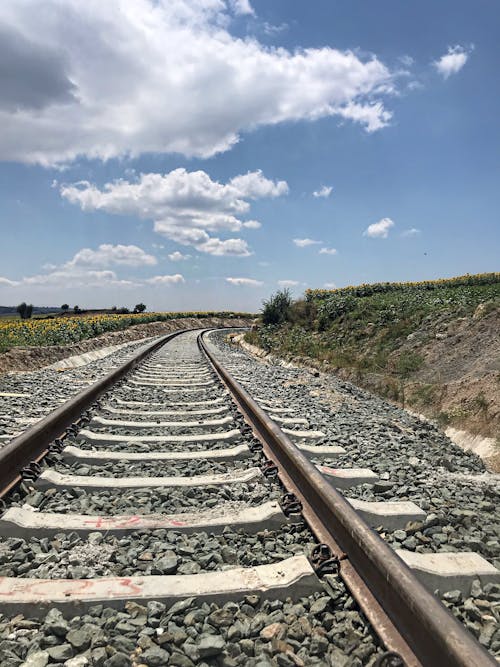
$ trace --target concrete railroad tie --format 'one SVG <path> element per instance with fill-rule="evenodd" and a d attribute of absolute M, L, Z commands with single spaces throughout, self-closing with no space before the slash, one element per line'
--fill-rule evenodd
<path fill-rule="evenodd" d="M 317 465 L 316 467 L 323 475 L 326 479 L 334 488 L 345 489 L 358 485 L 367 483 L 369 484 L 373 484 L 379 480 L 378 475 L 368 468 L 347 468 L 335 469 L 327 466 Z"/>
<path fill-rule="evenodd" d="M 196 407 L 211 406 L 214 404 L 219 404 L 227 400 L 223 397 L 217 397 L 209 400 L 193 401 L 168 401 L 168 406 L 173 407 L 177 406 L 182 407 Z M 165 407 L 166 403 L 165 402 L 145 401 L 128 401 L 117 398 L 113 398 L 114 402 L 118 405 L 121 405 L 127 407 L 145 406 L 152 407 L 152 406 L 159 407 Z M 222 407 L 226 408 L 227 404 Z"/>
<path fill-rule="evenodd" d="M 191 477 L 105 477 L 64 474 L 51 470 L 46 470 L 35 480 L 35 486 L 42 489 L 53 488 L 83 488 L 95 490 L 111 490 L 119 491 L 129 489 L 166 488 L 221 485 L 244 483 L 257 480 L 262 477 L 261 469 L 253 467 L 246 470 L 213 475 L 199 475 Z"/>
<path fill-rule="evenodd" d="M 442 591 L 459 590 L 466 596 L 470 595 L 471 586 L 474 579 L 479 579 L 483 586 L 488 583 L 500 583 L 500 571 L 478 554 L 474 552 L 458 552 L 420 553 L 404 550 L 396 550 L 397 554 L 413 572 L 416 577 L 432 592 L 438 589 Z"/>
<path fill-rule="evenodd" d="M 87 442 L 95 444 L 106 444 L 119 442 L 126 443 L 179 443 L 183 444 L 187 443 L 208 442 L 230 442 L 242 436 L 239 429 L 234 429 L 217 433 L 206 433 L 195 435 L 129 435 L 123 435 L 108 433 L 93 432 L 87 429 L 83 429 L 79 431 L 78 436 L 84 438 Z"/>
<path fill-rule="evenodd" d="M 153 410 L 149 411 L 143 410 L 131 410 L 115 408 L 108 404 L 104 404 L 101 408 L 104 412 L 119 416 L 145 416 L 153 418 L 158 416 L 183 417 L 191 417 L 220 414 L 226 412 L 230 409 L 230 405 L 224 405 L 207 409 L 195 410 Z"/>
<path fill-rule="evenodd" d="M 106 450 L 85 450 L 71 445 L 64 448 L 62 455 L 64 461 L 97 464 L 107 463 L 115 461 L 134 462 L 166 462 L 175 461 L 206 460 L 227 461 L 244 459 L 252 456 L 247 444 L 241 444 L 230 448 L 222 449 L 191 451 L 157 452 L 138 452 Z"/>
<path fill-rule="evenodd" d="M 387 530 L 394 530 L 405 527 L 409 521 L 424 521 L 427 514 L 414 503 L 410 501 L 382 502 L 372 501 L 367 501 L 345 498 L 362 518 L 372 527 L 377 527 L 381 526 Z"/>
<path fill-rule="evenodd" d="M 239 509 L 226 509 L 222 506 L 215 510 L 207 510 L 196 513 L 186 513 L 172 514 L 97 516 L 87 515 L 37 512 L 29 506 L 21 508 L 14 507 L 7 509 L 0 518 L 0 530 L 2 535 L 12 537 L 25 537 L 34 535 L 38 537 L 50 537 L 59 531 L 76 532 L 82 536 L 98 531 L 118 537 L 134 531 L 166 529 L 187 534 L 202 531 L 219 534 L 229 526 L 234 530 L 242 529 L 252 534 L 264 530 L 276 530 L 288 521 L 277 502 L 271 501 L 255 507 L 246 507 Z"/>
<path fill-rule="evenodd" d="M 280 430 L 292 440 L 308 440 L 319 441 L 326 437 L 325 433 L 321 431 L 311 430 L 294 430 L 283 428 Z"/>
<path fill-rule="evenodd" d="M 238 600 L 250 594 L 256 594 L 268 599 L 300 598 L 324 590 L 305 555 L 298 555 L 273 564 L 188 575 L 175 575 L 116 577 L 80 580 L 52 580 L 0 577 L 0 611 L 4 614 L 23 614 L 31 618 L 43 616 L 49 607 L 56 607 L 69 616 L 76 614 L 80 616 L 90 607 L 101 603 L 111 607 L 123 608 L 126 602 L 133 601 L 143 604 L 150 600 L 161 601 L 168 605 L 195 596 L 199 602 L 212 602 Z"/>
<path fill-rule="evenodd" d="M 208 460 L 228 461 L 247 458 L 252 454 L 246 444 L 241 444 L 230 448 L 213 450 L 209 449 L 194 451 L 152 452 L 138 452 L 106 450 L 107 449 L 91 450 L 82 449 L 72 445 L 66 446 L 62 452 L 62 456 L 65 461 L 71 462 L 104 463 L 114 461 L 139 461 L 143 462 L 154 461 Z M 309 446 L 298 443 L 298 447 L 309 459 L 324 455 L 330 458 L 346 452 L 343 448 L 335 446 Z"/>
<path fill-rule="evenodd" d="M 230 415 L 219 418 L 210 420 L 186 421 L 141 421 L 137 422 L 108 419 L 98 416 L 91 418 L 90 426 L 99 426 L 115 428 L 140 429 L 151 429 L 167 427 L 170 428 L 192 428 L 218 426 L 229 424 L 234 422 L 234 418 Z"/>
<path fill-rule="evenodd" d="M 193 380 L 194 381 L 184 380 L 173 380 L 157 381 L 153 380 L 147 381 L 129 379 L 128 382 L 133 385 L 146 386 L 169 387 L 177 387 L 181 388 L 186 387 L 190 388 L 197 387 L 203 388 L 207 387 L 211 387 L 216 384 L 214 380 L 199 381 Z"/>

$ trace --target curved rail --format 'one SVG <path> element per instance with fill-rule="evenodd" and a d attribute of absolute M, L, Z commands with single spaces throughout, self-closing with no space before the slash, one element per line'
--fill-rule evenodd
<path fill-rule="evenodd" d="M 24 467 L 38 461 L 46 455 L 48 445 L 57 438 L 81 416 L 101 394 L 115 384 L 126 374 L 145 358 L 151 354 L 173 338 L 186 331 L 182 329 L 171 333 L 156 341 L 135 355 L 128 361 L 106 375 L 95 383 L 80 392 L 19 436 L 12 440 L 0 450 L 0 498 L 4 496 L 11 488 L 21 480 L 21 473 Z"/>
<path fill-rule="evenodd" d="M 414 576 L 409 568 L 394 552 L 360 517 L 339 492 L 332 488 L 319 472 L 222 365 L 208 348 L 204 340 L 205 330 L 198 338 L 199 345 L 229 390 L 264 447 L 264 453 L 277 465 L 279 476 L 285 487 L 301 501 L 303 516 L 320 541 L 328 545 L 338 561 L 339 573 L 387 648 L 398 653 L 409 667 L 420 665 L 427 667 L 492 667 L 498 664 L 464 627 Z"/>

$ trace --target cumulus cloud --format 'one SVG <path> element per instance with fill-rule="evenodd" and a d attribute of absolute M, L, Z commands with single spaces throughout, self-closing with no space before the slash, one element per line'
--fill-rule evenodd
<path fill-rule="evenodd" d="M 288 185 L 286 181 L 280 181 L 274 182 L 264 177 L 261 170 L 237 176 L 229 181 L 229 185 L 233 187 L 242 197 L 249 198 L 277 197 L 287 194 L 289 191 Z"/>
<path fill-rule="evenodd" d="M 251 252 L 246 241 L 240 238 L 221 239 L 209 234 L 216 232 L 240 232 L 243 228 L 256 229 L 261 224 L 254 220 L 242 221 L 241 217 L 250 211 L 250 203 L 246 200 L 261 197 L 276 197 L 288 193 L 288 187 L 285 181 L 273 181 L 264 177 L 261 170 L 232 178 L 226 185 L 212 180 L 204 170 L 189 172 L 182 167 L 165 174 L 153 173 L 141 174 L 136 181 L 118 180 L 107 184 L 101 189 L 86 181 L 60 185 L 60 195 L 85 211 L 104 211 L 114 214 L 132 216 L 153 220 L 155 232 L 182 245 L 191 246 L 198 251 L 218 256 L 226 255 L 249 256 Z"/>
<path fill-rule="evenodd" d="M 389 231 L 395 224 L 390 218 L 384 218 L 379 221 L 368 226 L 366 230 L 363 233 L 363 235 L 374 238 L 387 238 Z"/>
<path fill-rule="evenodd" d="M 325 283 L 324 284 L 324 288 L 327 289 L 336 289 L 336 284 L 332 282 L 327 282 Z"/>
<path fill-rule="evenodd" d="M 293 280 L 278 280 L 278 285 L 281 287 L 286 288 L 293 287 L 299 285 L 299 281 Z"/>
<path fill-rule="evenodd" d="M 317 245 L 322 243 L 322 241 L 319 241 L 308 238 L 301 239 L 297 238 L 295 238 L 294 240 L 293 238 L 293 243 L 298 247 L 302 248 L 307 247 L 313 245 Z"/>
<path fill-rule="evenodd" d="M 227 277 L 225 281 L 235 286 L 239 286 L 258 287 L 263 286 L 264 283 L 261 281 L 249 278 Z"/>
<path fill-rule="evenodd" d="M 249 1 L 250 0 L 229 0 L 229 3 L 234 13 L 238 15 L 254 15 L 255 13 Z"/>
<path fill-rule="evenodd" d="M 328 198 L 332 192 L 333 188 L 332 186 L 322 186 L 320 189 L 313 192 L 313 196 L 317 198 Z"/>
<path fill-rule="evenodd" d="M 152 285 L 159 286 L 171 285 L 178 284 L 186 282 L 184 278 L 181 274 L 175 274 L 173 275 L 160 275 L 149 278 L 145 282 Z"/>
<path fill-rule="evenodd" d="M 419 235 L 421 232 L 421 230 L 416 228 L 409 228 L 411 229 L 404 230 L 401 234 L 402 237 L 413 237 Z"/>
<path fill-rule="evenodd" d="M 337 250 L 334 248 L 323 247 L 319 250 L 319 254 L 334 255 L 336 255 L 337 254 Z"/>
<path fill-rule="evenodd" d="M 114 271 L 106 268 L 113 265 L 133 267 L 150 266 L 157 264 L 156 258 L 146 253 L 136 245 L 122 245 L 102 244 L 96 249 L 84 248 L 80 250 L 69 260 L 60 265 L 46 264 L 43 268 L 46 272 L 24 277 L 16 282 L 5 278 L 0 278 L 0 285 L 11 287 L 34 286 L 48 286 L 68 288 L 111 286 L 120 287 L 132 287 L 140 285 L 140 281 L 119 279 Z"/>
<path fill-rule="evenodd" d="M 135 267 L 140 266 L 149 266 L 157 264 L 157 259 L 137 246 L 133 245 L 120 245 L 102 244 L 95 250 L 88 248 L 84 248 L 77 252 L 73 258 L 65 265 L 66 267 L 75 266 L 97 266 L 122 265 Z"/>
<path fill-rule="evenodd" d="M 448 47 L 447 53 L 437 60 L 433 64 L 437 71 L 446 79 L 451 75 L 459 72 L 467 62 L 469 55 L 468 51 L 462 46 L 457 45 L 452 47 Z"/>
<path fill-rule="evenodd" d="M 192 255 L 186 254 L 184 254 L 178 251 L 176 251 L 168 255 L 168 258 L 172 261 L 176 262 L 190 259 Z"/>
<path fill-rule="evenodd" d="M 38 0 L 3 0 L 0 4 L 0 22 L 3 26 L 0 42 L 0 61 L 10 65 L 0 69 L 0 86 L 2 91 L 0 159 L 52 165 L 68 162 L 80 156 L 103 159 L 119 156 L 136 156 L 144 152 L 173 153 L 206 158 L 231 148 L 245 131 L 286 122 L 313 121 L 326 117 L 336 117 L 358 123 L 370 132 L 387 126 L 392 114 L 384 107 L 384 98 L 395 92 L 395 75 L 374 55 L 364 57 L 355 52 L 327 47 L 290 50 L 266 46 L 254 38 L 241 38 L 231 34 L 230 7 L 222 0 L 123 0 L 119 3 L 96 0 L 45 0 L 41 13 Z M 231 0 L 231 11 L 249 15 L 253 10 L 248 0 Z"/>

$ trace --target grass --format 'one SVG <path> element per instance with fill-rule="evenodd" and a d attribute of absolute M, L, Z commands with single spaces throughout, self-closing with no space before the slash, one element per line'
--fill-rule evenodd
<path fill-rule="evenodd" d="M 469 276 L 470 284 L 463 284 L 459 281 L 437 281 L 431 290 L 402 284 L 400 289 L 393 283 L 387 291 L 371 291 L 369 286 L 361 286 L 361 297 L 354 294 L 357 288 L 329 291 L 309 291 L 303 299 L 291 303 L 280 325 L 263 326 L 247 335 L 249 341 L 283 356 L 299 356 L 328 361 L 332 366 L 354 368 L 365 373 L 383 373 L 402 378 L 409 378 L 422 367 L 424 359 L 414 352 L 406 350 L 408 340 L 414 334 L 421 345 L 434 336 L 436 327 L 442 326 L 459 317 L 471 316 L 482 303 L 478 316 L 482 317 L 500 307 L 500 274 L 483 274 L 484 284 L 474 282 L 475 276 Z M 497 281 L 493 282 L 491 276 L 497 276 Z"/>
<path fill-rule="evenodd" d="M 291 359 L 313 360 L 334 369 L 345 369 L 347 377 L 387 398 L 403 404 L 409 403 L 418 410 L 437 418 L 443 426 L 465 422 L 485 423 L 492 419 L 488 397 L 481 393 L 469 400 L 465 407 L 449 407 L 450 402 L 437 375 L 432 375 L 433 368 L 426 368 L 425 348 L 454 330 L 460 318 L 480 319 L 500 311 L 500 273 L 460 277 L 448 280 L 419 283 L 385 283 L 329 290 L 307 290 L 304 298 L 294 301 L 272 297 L 264 303 L 264 320 L 269 304 L 273 307 L 271 320 L 280 324 L 261 325 L 245 335 L 248 341 L 280 357 Z"/>

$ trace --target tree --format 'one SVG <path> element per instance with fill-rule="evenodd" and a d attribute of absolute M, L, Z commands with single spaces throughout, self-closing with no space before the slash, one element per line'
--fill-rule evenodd
<path fill-rule="evenodd" d="M 33 305 L 31 304 L 27 305 L 24 301 L 22 303 L 18 305 L 16 309 L 19 314 L 21 319 L 30 319 L 32 315 L 33 309 Z"/>
<path fill-rule="evenodd" d="M 134 308 L 134 313 L 141 313 L 145 311 L 146 309 L 146 305 L 142 303 L 138 303 L 140 304 L 136 304 Z"/>
<path fill-rule="evenodd" d="M 73 310 L 75 314 L 78 314 L 80 311 L 80 309 L 78 305 L 75 305 Z"/>
<path fill-rule="evenodd" d="M 65 311 L 69 310 L 69 305 L 65 303 L 66 304 L 62 304 L 61 309 L 61 310 Z"/>

